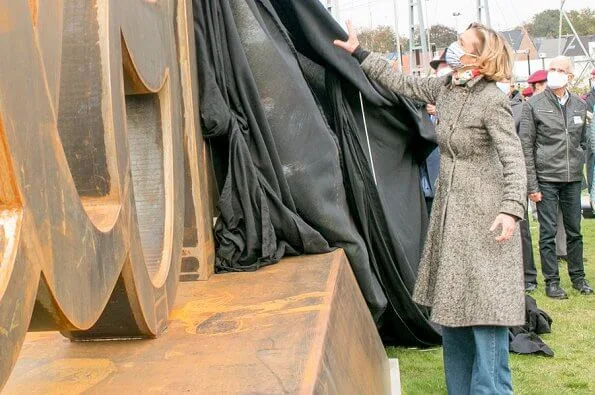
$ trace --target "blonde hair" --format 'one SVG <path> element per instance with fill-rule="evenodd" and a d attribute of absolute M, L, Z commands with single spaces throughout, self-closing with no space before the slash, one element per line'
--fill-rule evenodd
<path fill-rule="evenodd" d="M 478 23 L 473 23 L 467 28 L 474 30 L 479 41 L 477 49 L 477 65 L 478 69 L 484 76 L 487 80 L 495 81 L 512 80 L 514 55 L 512 50 L 506 39 L 503 36 L 492 29 Z"/>

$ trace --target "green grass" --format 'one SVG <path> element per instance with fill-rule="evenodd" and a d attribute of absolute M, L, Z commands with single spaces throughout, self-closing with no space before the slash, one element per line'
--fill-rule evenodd
<path fill-rule="evenodd" d="M 533 243 L 540 284 L 537 291 L 532 294 L 539 308 L 547 312 L 553 318 L 552 333 L 540 336 L 556 354 L 554 358 L 511 354 L 511 365 L 515 394 L 545 395 L 550 394 L 595 394 L 595 295 L 584 296 L 572 289 L 565 262 L 560 264 L 561 284 L 569 295 L 569 299 L 560 301 L 547 298 L 544 293 L 544 285 L 541 277 L 539 255 L 537 246 L 538 236 L 536 223 L 532 223 Z M 390 358 L 399 358 L 402 388 L 403 394 L 439 394 L 446 393 L 444 381 L 441 348 L 426 350 L 399 348 L 391 347 L 386 349 Z M 584 252 L 587 278 L 591 285 L 595 284 L 594 270 L 595 266 L 595 219 L 583 220 Z"/>

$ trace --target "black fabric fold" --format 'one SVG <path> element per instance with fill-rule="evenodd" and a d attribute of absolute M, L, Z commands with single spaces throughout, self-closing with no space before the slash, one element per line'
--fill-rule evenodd
<path fill-rule="evenodd" d="M 418 112 L 410 102 L 380 88 L 366 78 L 356 60 L 334 47 L 331 42 L 345 34 L 317 0 L 194 0 L 195 23 L 203 129 L 213 153 L 220 194 L 218 205 L 220 213 L 215 226 L 217 271 L 254 270 L 277 261 L 286 255 L 320 253 L 339 247 L 344 249 L 366 301 L 388 343 L 424 346 L 439 343 L 440 337 L 428 320 L 428 311 L 414 304 L 411 297 L 427 224 L 427 217 L 420 189 L 418 162 L 435 146 L 420 136 Z"/>
<path fill-rule="evenodd" d="M 360 46 L 358 46 L 354 51 L 352 54 L 353 57 L 358 60 L 358 61 L 361 65 L 369 55 L 371 53 Z"/>
<path fill-rule="evenodd" d="M 526 320 L 525 325 L 513 327 L 509 328 L 510 351 L 519 354 L 534 354 L 554 357 L 554 352 L 543 341 L 538 335 L 551 332 L 552 319 L 547 313 L 537 307 L 535 299 L 528 295 L 525 295 L 525 300 Z"/>

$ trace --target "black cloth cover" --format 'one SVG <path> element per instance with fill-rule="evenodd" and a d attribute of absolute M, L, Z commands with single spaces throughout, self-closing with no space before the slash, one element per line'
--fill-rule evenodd
<path fill-rule="evenodd" d="M 363 295 L 387 342 L 422 346 L 439 343 L 440 337 L 427 319 L 429 311 L 414 304 L 411 297 L 427 224 L 423 198 L 420 189 L 418 164 L 434 146 L 419 134 L 419 115 L 410 103 L 368 81 L 356 60 L 332 45 L 334 39 L 346 35 L 317 0 L 193 0 L 203 129 L 212 149 L 220 194 L 218 205 L 220 213 L 215 226 L 218 271 L 253 270 L 278 261 L 283 255 L 321 253 L 339 247 L 345 250 Z"/>
<path fill-rule="evenodd" d="M 528 295 L 525 295 L 526 317 L 526 322 L 524 326 L 511 327 L 509 329 L 510 351 L 514 353 L 523 354 L 535 354 L 553 357 L 554 353 L 543 341 L 538 335 L 551 332 L 552 318 L 546 313 L 538 308 L 535 299 Z"/>

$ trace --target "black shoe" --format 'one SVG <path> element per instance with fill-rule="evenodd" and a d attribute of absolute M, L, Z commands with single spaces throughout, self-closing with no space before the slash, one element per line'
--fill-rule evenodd
<path fill-rule="evenodd" d="M 573 288 L 577 290 L 582 294 L 586 295 L 594 293 L 593 292 L 593 290 L 584 278 L 573 283 Z"/>
<path fill-rule="evenodd" d="M 552 282 L 546 285 L 546 295 L 551 298 L 558 299 L 567 299 L 568 297 L 566 293 L 560 286 L 558 282 Z"/>
<path fill-rule="evenodd" d="M 525 283 L 525 292 L 530 293 L 534 292 L 537 288 L 537 284 L 535 283 L 534 283 L 529 282 Z"/>

